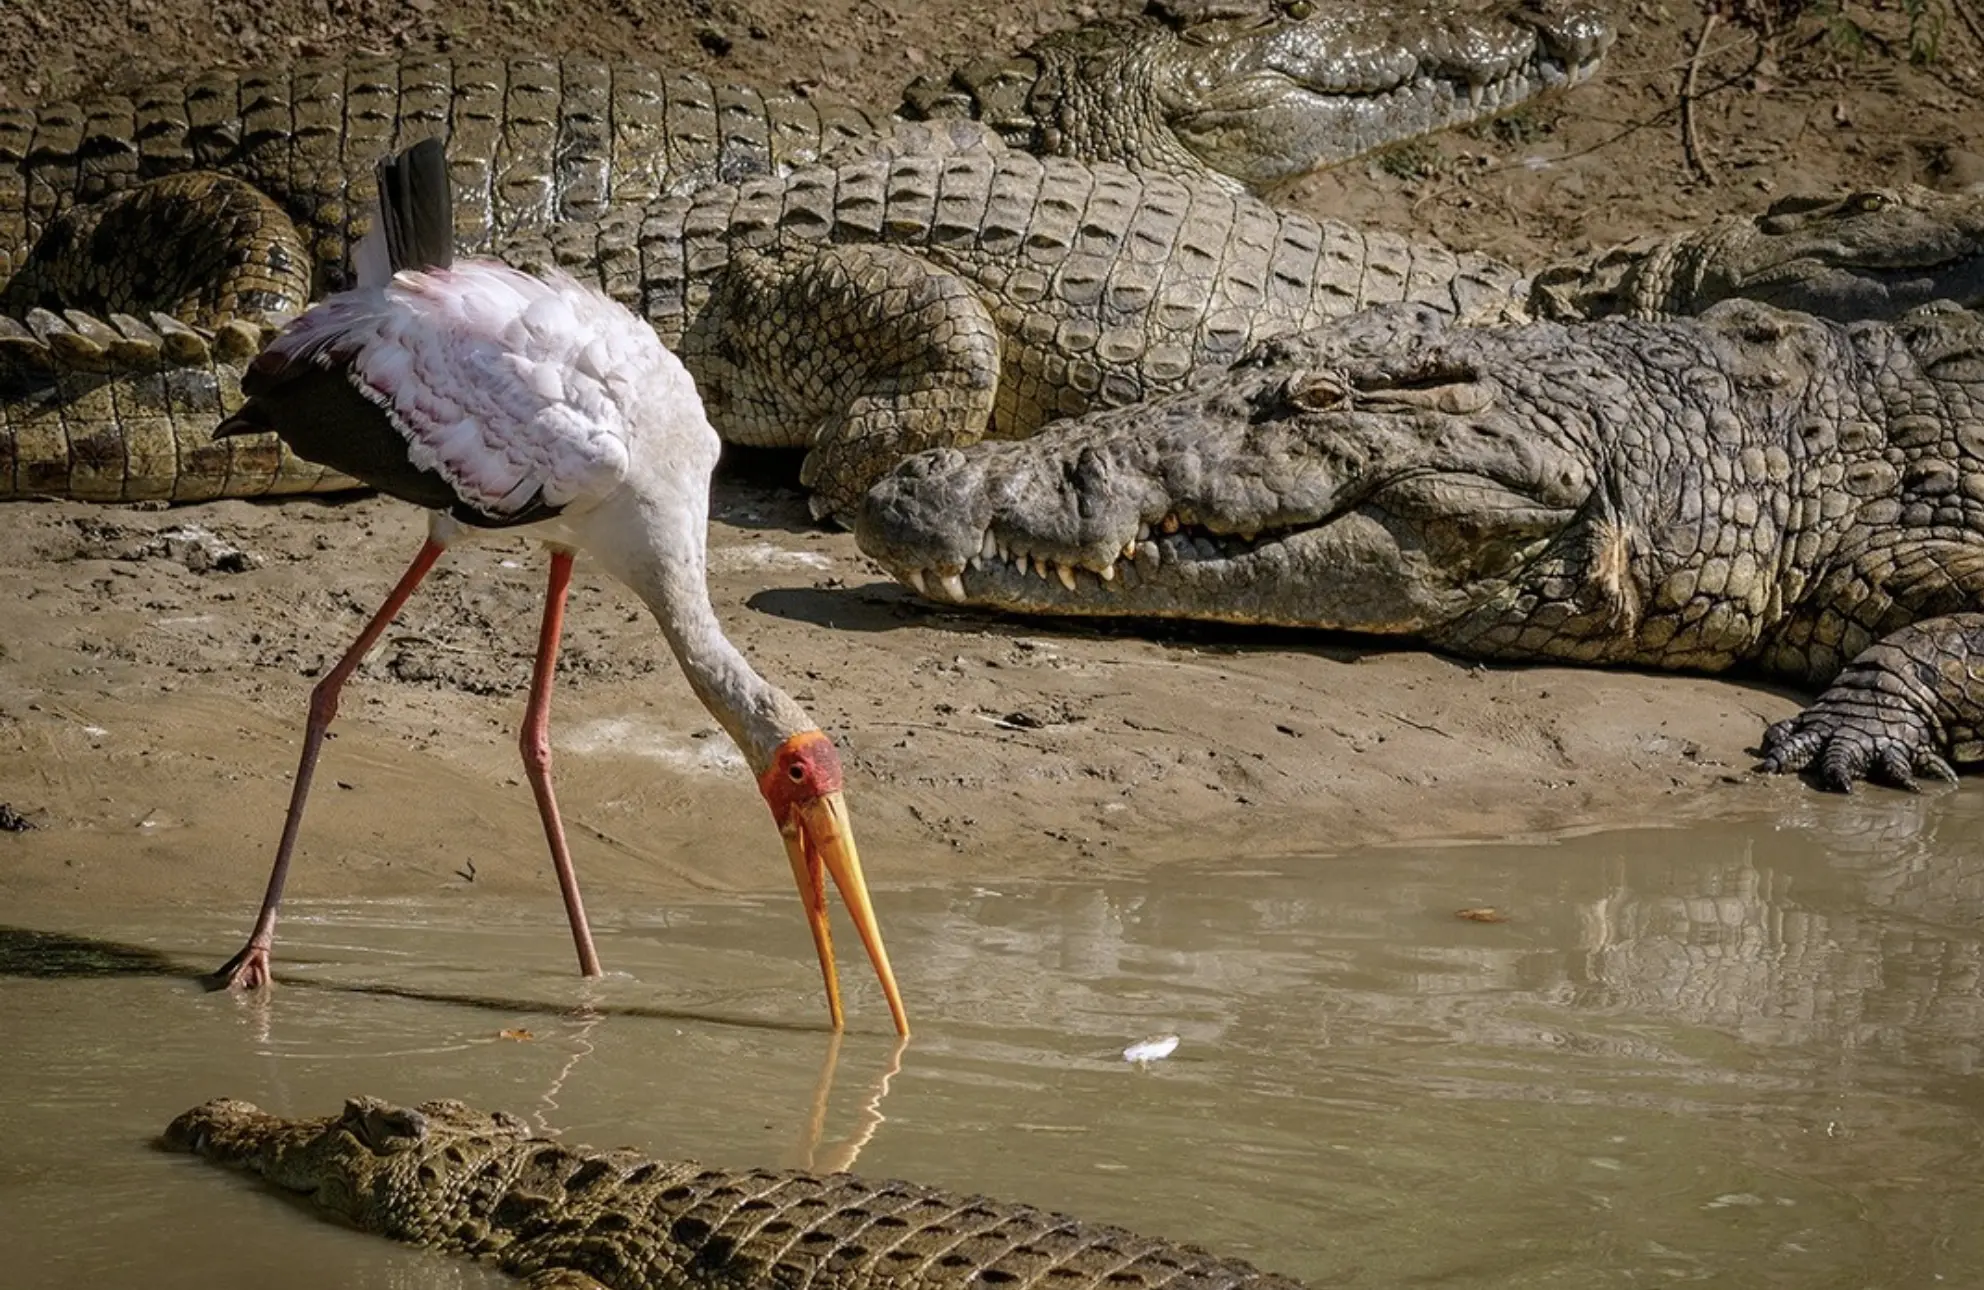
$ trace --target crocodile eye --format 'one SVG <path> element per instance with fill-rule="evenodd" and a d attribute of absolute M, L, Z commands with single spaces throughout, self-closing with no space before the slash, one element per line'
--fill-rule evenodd
<path fill-rule="evenodd" d="M 1891 199 L 1884 193 L 1871 191 L 1856 194 L 1848 199 L 1847 206 L 1855 213 L 1875 213 L 1887 208 L 1891 203 Z"/>
<path fill-rule="evenodd" d="M 1287 16 L 1296 21 L 1305 21 L 1314 14 L 1314 6 L 1311 0 L 1286 0 L 1282 7 Z"/>
<path fill-rule="evenodd" d="M 1343 382 L 1328 372 L 1308 372 L 1289 379 L 1284 388 L 1284 397 L 1298 407 L 1310 411 L 1324 411 L 1342 404 L 1348 396 L 1348 390 Z"/>

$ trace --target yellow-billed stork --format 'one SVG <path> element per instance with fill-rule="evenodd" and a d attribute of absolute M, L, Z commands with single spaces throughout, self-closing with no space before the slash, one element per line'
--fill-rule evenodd
<path fill-rule="evenodd" d="M 835 747 L 793 699 L 760 676 L 724 635 L 707 595 L 706 560 L 709 488 L 720 445 L 689 374 L 648 325 L 622 305 L 560 273 L 537 277 L 493 261 L 453 259 L 452 205 L 443 146 L 429 139 L 379 164 L 380 218 L 357 252 L 357 286 L 314 305 L 279 334 L 244 374 L 245 404 L 216 431 L 217 436 L 274 430 L 295 452 L 432 511 L 428 539 L 354 644 L 314 688 L 294 788 L 263 905 L 246 947 L 214 974 L 217 986 L 266 986 L 277 910 L 318 755 L 345 682 L 452 540 L 479 529 L 512 529 L 540 538 L 551 550 L 549 585 L 520 744 L 585 974 L 600 972 L 552 786 L 548 714 L 554 667 L 575 552 L 586 551 L 648 605 L 695 693 L 740 748 L 781 831 L 815 942 L 835 1029 L 843 1020 L 826 912 L 825 875 L 833 875 L 876 969 L 898 1033 L 907 1034 L 906 1015 L 871 906 L 842 794 L 843 776 Z"/>

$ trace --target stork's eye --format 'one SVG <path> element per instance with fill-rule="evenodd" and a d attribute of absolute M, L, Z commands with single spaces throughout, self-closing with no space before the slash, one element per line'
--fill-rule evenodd
<path fill-rule="evenodd" d="M 805 768 L 800 764 L 795 762 L 789 766 L 788 773 L 791 779 L 796 783 L 802 781 L 805 777 Z"/>

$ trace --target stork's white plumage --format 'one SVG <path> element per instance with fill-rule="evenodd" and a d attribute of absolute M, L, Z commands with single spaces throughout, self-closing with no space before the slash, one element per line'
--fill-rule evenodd
<path fill-rule="evenodd" d="M 538 537 L 553 550 L 550 581 L 521 745 L 585 973 L 599 970 L 552 789 L 548 729 L 549 694 L 574 552 L 586 551 L 648 604 L 696 694 L 742 750 L 778 823 L 812 928 L 836 1028 L 842 1014 L 826 918 L 825 877 L 832 873 L 874 963 L 899 1033 L 907 1020 L 868 897 L 841 793 L 842 779 L 836 749 L 792 699 L 760 676 L 724 636 L 707 596 L 706 566 L 709 482 L 721 447 L 688 373 L 645 322 L 617 303 L 561 274 L 539 278 L 491 261 L 452 262 L 452 214 L 441 147 L 431 140 L 381 164 L 382 215 L 359 255 L 360 285 L 314 306 L 273 340 L 242 381 L 250 398 L 216 435 L 274 430 L 301 456 L 336 467 L 390 494 L 434 509 L 428 541 L 350 650 L 315 688 L 293 795 L 263 907 L 247 946 L 215 975 L 220 985 L 266 985 L 277 909 L 314 768 L 342 686 L 449 543 L 473 528 L 506 527 Z"/>
<path fill-rule="evenodd" d="M 357 390 L 388 413 L 413 468 L 438 472 L 461 502 L 493 519 L 513 518 L 536 499 L 553 508 L 606 497 L 627 481 L 631 446 L 671 451 L 669 466 L 687 476 L 714 458 L 715 433 L 703 415 L 691 378 L 648 328 L 623 307 L 561 274 L 541 279 L 496 262 L 470 261 L 439 271 L 402 271 L 381 287 L 335 295 L 304 315 L 270 347 L 271 363 L 328 358 Z"/>

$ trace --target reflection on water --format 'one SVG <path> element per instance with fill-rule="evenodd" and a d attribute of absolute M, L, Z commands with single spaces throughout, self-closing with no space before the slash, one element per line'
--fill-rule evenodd
<path fill-rule="evenodd" d="M 264 1005 L 200 992 L 185 976 L 225 953 L 238 928 L 200 912 L 22 911 L 35 926 L 93 933 L 80 942 L 0 930 L 0 1234 L 11 1286 L 207 1287 L 279 1276 L 286 1287 L 497 1286 L 494 1275 L 308 1222 L 283 1203 L 143 1145 L 178 1110 L 223 1093 L 296 1114 L 324 1114 L 356 1091 L 408 1099 L 450 1095 L 519 1112 L 572 1139 L 733 1164 L 844 1165 L 1035 1202 L 1215 1247 L 1322 1284 L 1496 1287 L 1684 1283 L 1819 1287 L 1984 1285 L 1979 1067 L 1984 794 L 1794 796 L 1782 819 L 1493 846 L 1373 850 L 1327 859 L 1220 856 L 1135 878 L 909 888 L 880 897 L 919 1032 L 899 1050 L 872 989 L 849 1002 L 862 1032 L 839 1041 L 811 1027 L 816 982 L 779 897 L 602 918 L 602 953 L 622 974 L 590 985 L 570 978 L 557 924 L 541 909 L 477 908 L 473 925 L 416 905 L 303 905 L 286 925 L 292 983 Z M 1155 1032 L 1183 1037 L 1175 1055 L 1142 1069 L 1122 1061 L 1123 1045 Z M 1478 904 L 1507 912 L 1501 924 L 1453 917 Z"/>

